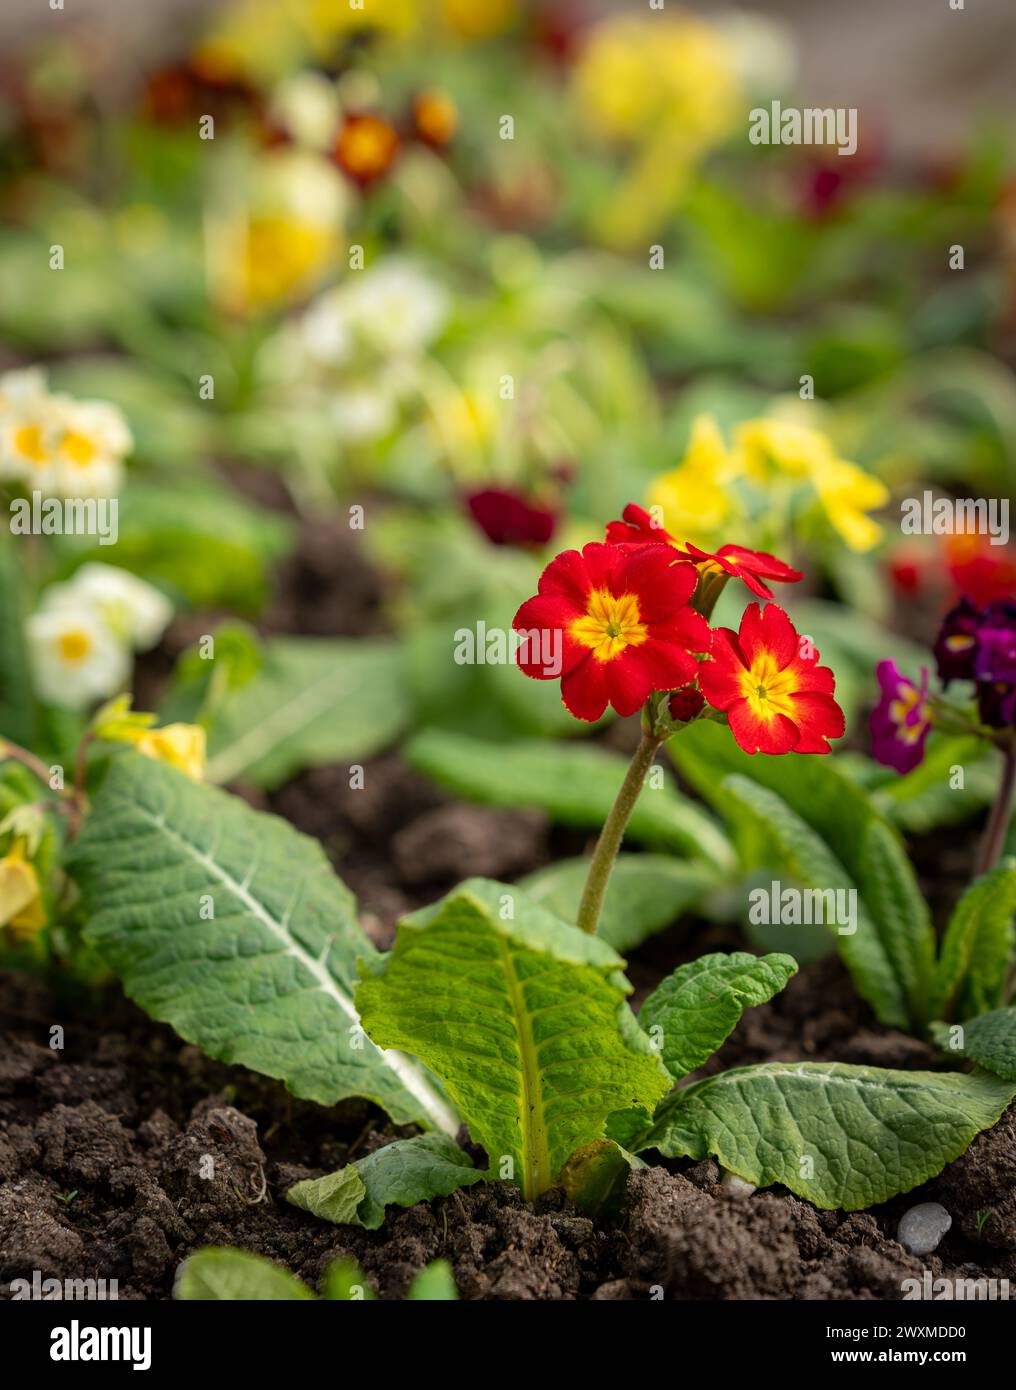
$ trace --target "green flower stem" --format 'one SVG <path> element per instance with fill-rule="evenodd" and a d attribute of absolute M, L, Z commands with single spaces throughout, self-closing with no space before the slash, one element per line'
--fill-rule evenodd
<path fill-rule="evenodd" d="M 994 868 L 1000 859 L 1005 842 L 1012 813 L 1014 796 L 1016 788 L 1016 748 L 1010 745 L 1003 749 L 1003 767 L 999 790 L 979 847 L 974 876 L 980 876 Z"/>
<path fill-rule="evenodd" d="M 645 729 L 611 810 L 600 834 L 589 868 L 578 912 L 577 925 L 584 931 L 592 935 L 596 933 L 607 885 L 628 823 L 655 755 L 666 736 Z"/>

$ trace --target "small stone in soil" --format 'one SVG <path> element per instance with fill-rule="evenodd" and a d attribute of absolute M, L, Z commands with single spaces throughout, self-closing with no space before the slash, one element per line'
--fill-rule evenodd
<path fill-rule="evenodd" d="M 745 1199 L 749 1197 L 757 1190 L 755 1185 L 751 1183 L 730 1171 L 724 1170 L 721 1185 L 722 1189 L 731 1197 L 739 1199 Z"/>
<path fill-rule="evenodd" d="M 952 1216 L 940 1203 L 931 1202 L 917 1205 L 906 1211 L 900 1220 L 897 1231 L 897 1239 L 912 1255 L 924 1255 L 933 1252 L 952 1225 Z"/>

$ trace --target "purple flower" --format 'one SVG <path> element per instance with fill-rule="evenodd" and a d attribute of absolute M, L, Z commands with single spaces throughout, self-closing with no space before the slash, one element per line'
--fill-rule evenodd
<path fill-rule="evenodd" d="M 983 616 L 977 639 L 977 645 L 974 664 L 981 721 L 991 727 L 1002 728 L 1016 723 L 1016 603 L 1003 601 L 991 605 Z"/>
<path fill-rule="evenodd" d="M 944 617 L 934 648 L 939 676 L 945 686 L 953 680 L 975 680 L 974 664 L 980 627 L 983 620 L 983 614 L 969 599 L 965 598 Z"/>
<path fill-rule="evenodd" d="M 922 667 L 922 682 L 920 688 L 902 674 L 890 659 L 879 663 L 876 672 L 882 692 L 880 701 L 872 713 L 870 723 L 873 755 L 878 762 L 892 767 L 900 773 L 909 772 L 923 760 L 927 735 L 931 727 L 927 698 L 928 690 L 928 670 Z"/>

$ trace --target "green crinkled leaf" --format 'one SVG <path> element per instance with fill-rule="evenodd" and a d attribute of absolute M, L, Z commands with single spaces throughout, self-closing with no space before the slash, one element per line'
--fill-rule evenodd
<path fill-rule="evenodd" d="M 228 695 L 216 709 L 209 740 L 208 780 L 225 783 L 240 777 L 271 791 L 303 768 L 321 763 L 368 757 L 393 742 L 410 718 L 401 649 L 388 640 L 341 640 L 283 637 L 264 644 L 261 670 L 248 682 Z"/>
<path fill-rule="evenodd" d="M 620 952 L 631 950 L 699 904 L 708 891 L 716 886 L 720 876 L 710 864 L 649 854 L 621 854 L 615 862 L 604 899 L 597 935 Z M 574 924 L 589 864 L 587 856 L 555 862 L 527 876 L 520 884 L 531 901 L 538 903 L 564 921 Z"/>
<path fill-rule="evenodd" d="M 813 832 L 807 858 L 814 858 L 819 877 L 798 876 L 804 886 L 816 888 L 856 887 L 859 896 L 858 929 L 854 935 L 837 934 L 837 944 L 860 992 L 875 1009 L 881 1021 L 889 1025 L 922 1027 L 927 1022 L 935 943 L 930 916 L 902 842 L 862 788 L 836 769 L 835 760 L 816 756 L 753 757 L 742 752 L 722 727 L 700 720 L 667 745 L 682 774 L 724 815 L 730 786 L 724 774 L 732 773 L 758 784 L 759 796 L 742 790 L 740 801 L 755 805 L 756 833 L 748 848 L 747 869 L 762 865 L 767 840 L 791 834 L 789 819 L 772 798 L 779 797 L 795 818 L 792 837 L 803 852 L 802 825 Z M 785 831 L 770 837 L 765 835 L 765 815 L 775 815 L 785 822 Z M 816 839 L 825 847 L 818 853 Z"/>
<path fill-rule="evenodd" d="M 1016 1005 L 985 1012 L 959 1027 L 939 1022 L 933 1023 L 931 1029 L 934 1039 L 944 1050 L 968 1058 L 995 1075 L 1008 1081 L 1016 1081 Z"/>
<path fill-rule="evenodd" d="M 531 740 L 499 744 L 430 728 L 412 738 L 405 751 L 410 763 L 435 781 L 462 796 L 488 804 L 516 807 L 538 807 L 563 824 L 599 829 L 609 813 L 628 767 L 627 759 L 596 746 Z M 646 789 L 637 803 L 626 832 L 631 839 L 683 855 L 708 859 L 722 867 L 729 866 L 733 858 L 726 837 L 709 815 L 667 783 Z"/>
<path fill-rule="evenodd" d="M 620 1204 L 628 1172 L 648 1166 L 645 1162 L 610 1138 L 603 1138 L 582 1146 L 573 1153 L 562 1167 L 560 1181 L 566 1196 L 577 1205 L 590 1212 L 615 1211 Z"/>
<path fill-rule="evenodd" d="M 485 1148 L 495 1171 L 502 1172 L 505 1159 L 531 1198 L 551 1186 L 565 1160 L 581 1145 L 603 1136 L 606 1117 L 617 1110 L 641 1105 L 651 1110 L 671 1084 L 658 1058 L 638 1028 L 624 999 L 630 988 L 620 971 L 624 961 L 604 942 L 563 923 L 529 901 L 519 889 L 475 878 L 400 924 L 393 950 L 387 956 L 365 961 L 356 997 L 367 1033 L 382 1047 L 399 1047 L 415 1054 L 440 1077 L 463 1114 L 473 1139 Z"/>
<path fill-rule="evenodd" d="M 665 979 L 645 1001 L 639 1015 L 640 1026 L 656 1040 L 655 1029 L 661 1029 L 660 1049 L 663 1062 L 675 1081 L 702 1066 L 730 1035 L 746 1008 L 765 1003 L 782 990 L 798 968 L 791 956 L 774 953 L 759 957 L 743 952 L 709 954 L 682 966 Z"/>
<path fill-rule="evenodd" d="M 354 898 L 334 874 L 319 845 L 278 818 L 254 811 L 232 795 L 191 781 L 167 765 L 129 752 L 116 760 L 96 798 L 68 865 L 82 890 L 89 921 L 84 937 L 123 981 L 126 992 L 154 1018 L 171 1023 L 178 1033 L 216 1059 L 244 1065 L 285 1082 L 294 1094 L 328 1105 L 351 1095 L 376 1100 L 397 1121 L 457 1132 L 458 1118 L 431 1080 L 412 1059 L 382 1053 L 362 1036 L 353 997 L 357 958 L 377 954 L 357 924 Z"/>
<path fill-rule="evenodd" d="M 782 887 L 797 886 L 848 894 L 856 892 L 857 924 L 854 934 L 840 934 L 837 928 L 818 925 L 798 927 L 801 932 L 831 930 L 860 994 L 871 1003 L 881 1021 L 888 1026 L 905 1027 L 908 1021 L 906 999 L 878 932 L 855 884 L 822 838 L 776 794 L 738 775 L 726 778 L 723 785 L 729 821 L 738 828 L 741 847 L 747 864 L 767 865 L 783 876 Z"/>
<path fill-rule="evenodd" d="M 386 1206 L 393 1204 L 405 1207 L 439 1196 L 446 1196 L 458 1188 L 480 1182 L 486 1175 L 476 1169 L 471 1160 L 447 1135 L 425 1134 L 392 1143 L 330 1175 L 297 1183 L 286 1193 L 286 1200 L 322 1219 L 338 1224 L 354 1224 L 373 1230 L 383 1225 Z"/>
<path fill-rule="evenodd" d="M 415 1275 L 410 1285 L 407 1295 L 408 1301 L 458 1301 L 458 1293 L 451 1266 L 447 1260 L 437 1259 L 432 1261 Z"/>
<path fill-rule="evenodd" d="M 315 1295 L 303 1281 L 283 1267 L 263 1257 L 243 1250 L 226 1247 L 206 1247 L 189 1256 L 178 1269 L 173 1296 L 180 1301 L 280 1301 L 315 1300 Z"/>
<path fill-rule="evenodd" d="M 932 990 L 932 1013 L 938 1018 L 971 1017 L 996 1008 L 1001 1002 L 1016 942 L 1013 919 L 1016 912 L 1016 859 L 1007 858 L 987 874 L 980 877 L 968 888 L 954 909 L 942 942 Z"/>
<path fill-rule="evenodd" d="M 850 1065 L 775 1062 L 731 1070 L 673 1093 L 659 1109 L 652 1129 L 639 1148 L 658 1148 L 665 1156 L 716 1157 L 724 1167 L 759 1187 L 779 1183 L 822 1208 L 862 1209 L 920 1185 L 965 1151 L 976 1134 L 995 1123 L 1016 1093 L 1016 1086 L 987 1074 L 905 1072 Z"/>

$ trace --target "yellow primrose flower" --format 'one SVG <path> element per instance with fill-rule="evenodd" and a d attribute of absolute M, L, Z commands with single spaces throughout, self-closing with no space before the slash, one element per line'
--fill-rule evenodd
<path fill-rule="evenodd" d="M 28 939 L 46 924 L 46 915 L 41 899 L 40 887 L 36 869 L 25 857 L 25 840 L 17 837 L 6 855 L 0 861 L 0 926 L 6 927 L 15 939 Z"/>
<path fill-rule="evenodd" d="M 204 729 L 199 726 L 179 723 L 140 732 L 135 741 L 135 746 L 143 755 L 168 763 L 192 779 L 198 781 L 202 779 L 206 760 L 206 739 Z"/>
<path fill-rule="evenodd" d="M 793 421 L 777 418 L 757 418 L 738 426 L 734 436 L 735 449 L 739 452 L 743 471 L 756 481 L 767 481 L 777 472 L 793 478 L 807 478 L 836 460 L 836 453 L 828 437 L 816 430 Z"/>
<path fill-rule="evenodd" d="M 882 533 L 882 527 L 865 514 L 869 511 L 884 506 L 889 500 L 889 490 L 881 481 L 851 462 L 835 459 L 812 472 L 812 482 L 829 521 L 851 550 L 862 552 L 870 549 L 878 543 Z"/>
<path fill-rule="evenodd" d="M 745 473 L 756 480 L 768 481 L 776 474 L 810 482 L 830 523 L 852 550 L 863 551 L 873 548 L 881 536 L 881 527 L 864 513 L 883 506 L 889 501 L 889 491 L 880 480 L 853 463 L 839 458 L 832 443 L 825 434 L 796 422 L 775 418 L 761 418 L 746 422 L 735 432 L 735 446 Z"/>
<path fill-rule="evenodd" d="M 573 81 L 578 110 L 594 132 L 605 138 L 629 142 L 655 137 L 662 127 L 680 131 L 689 144 L 699 146 L 720 140 L 731 127 L 738 114 L 738 87 L 735 51 L 718 30 L 689 15 L 663 18 L 645 16 L 609 18 L 596 26 L 575 67 Z"/>
<path fill-rule="evenodd" d="M 659 508 L 659 517 L 662 527 L 681 540 L 696 540 L 710 537 L 722 527 L 735 510 L 735 500 L 729 485 L 738 474 L 736 457 L 727 448 L 715 419 L 705 414 L 694 419 L 688 448 L 682 462 L 677 468 L 655 479 L 648 492 L 646 502 L 650 509 Z"/>

